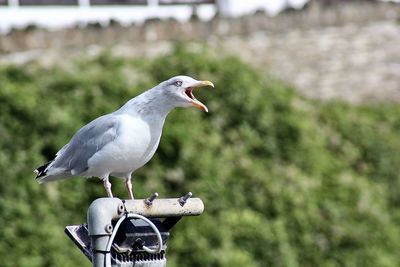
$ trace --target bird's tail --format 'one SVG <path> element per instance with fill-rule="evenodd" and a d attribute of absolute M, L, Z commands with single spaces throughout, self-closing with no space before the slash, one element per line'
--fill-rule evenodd
<path fill-rule="evenodd" d="M 64 171 L 66 170 L 61 171 L 57 171 L 51 170 L 49 174 L 48 173 L 49 165 L 53 162 L 51 161 L 39 167 L 34 171 L 36 174 L 36 181 L 40 184 L 53 181 L 65 179 L 71 176 L 71 174 L 67 172 Z"/>
<path fill-rule="evenodd" d="M 71 175 L 65 174 L 62 174 L 58 175 L 52 175 L 44 176 L 36 178 L 36 181 L 40 184 L 46 183 L 49 182 L 61 180 L 66 179 L 70 177 L 71 177 Z"/>
<path fill-rule="evenodd" d="M 34 172 L 35 172 L 37 176 L 36 175 L 36 179 L 40 179 L 39 178 L 47 175 L 47 168 L 52 161 L 51 161 L 37 168 Z"/>

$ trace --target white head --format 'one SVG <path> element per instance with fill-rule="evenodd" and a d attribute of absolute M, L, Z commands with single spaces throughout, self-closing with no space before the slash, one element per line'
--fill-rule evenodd
<path fill-rule="evenodd" d="M 197 100 L 193 94 L 193 90 L 200 87 L 209 86 L 214 87 L 213 83 L 209 81 L 199 81 L 192 78 L 188 76 L 175 76 L 166 81 L 162 82 L 157 89 L 162 91 L 162 93 L 167 95 L 169 100 L 175 107 L 189 107 L 194 106 L 199 108 L 207 112 L 208 112 L 208 108 L 204 104 Z"/>

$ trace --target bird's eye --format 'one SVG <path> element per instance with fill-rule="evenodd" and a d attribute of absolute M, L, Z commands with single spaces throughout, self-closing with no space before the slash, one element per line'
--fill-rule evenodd
<path fill-rule="evenodd" d="M 179 80 L 175 82 L 175 85 L 179 87 L 182 85 L 182 81 Z"/>

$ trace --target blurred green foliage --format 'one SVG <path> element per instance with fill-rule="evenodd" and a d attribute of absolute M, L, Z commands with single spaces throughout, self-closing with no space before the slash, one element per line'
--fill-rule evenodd
<path fill-rule="evenodd" d="M 169 266 L 390 266 L 400 266 L 400 193 L 400 105 L 371 105 L 354 107 L 340 102 L 320 103 L 301 97 L 287 85 L 250 67 L 234 57 L 212 58 L 203 51 L 195 52 L 179 48 L 169 55 L 150 60 L 128 60 L 104 53 L 95 58 L 64 62 L 57 66 L 45 67 L 33 62 L 23 66 L 4 66 L 0 68 L 0 166 L 1 174 L 0 201 L 0 250 L 1 266 L 91 266 L 62 231 L 65 225 L 83 223 L 86 219 L 86 208 L 95 198 L 106 196 L 100 180 L 78 178 L 39 186 L 34 179 L 33 169 L 50 159 L 81 126 L 100 115 L 113 111 L 133 96 L 174 75 L 183 74 L 214 81 L 216 88 L 199 90 L 195 94 L 211 109 L 208 115 L 196 109 L 175 110 L 168 117 L 159 149 L 154 158 L 133 177 L 136 197 L 142 198 L 157 190 L 162 197 L 176 197 L 190 190 L 205 201 L 206 210 L 201 217 L 183 219 L 172 232 L 168 253 Z M 121 180 L 113 179 L 114 193 L 123 198 L 127 197 Z"/>

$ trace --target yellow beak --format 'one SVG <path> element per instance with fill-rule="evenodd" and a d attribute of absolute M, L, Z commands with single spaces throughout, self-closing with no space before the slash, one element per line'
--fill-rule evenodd
<path fill-rule="evenodd" d="M 191 91 L 190 92 L 192 103 L 195 106 L 206 112 L 208 112 L 208 108 L 205 105 L 195 98 Z M 210 86 L 214 88 L 214 84 L 210 81 L 200 81 L 190 86 L 191 88 L 200 87 Z"/>
<path fill-rule="evenodd" d="M 204 81 L 200 81 L 191 86 L 192 87 L 199 87 L 210 86 L 214 88 L 214 84 L 210 81 L 206 81 L 208 80 Z"/>

